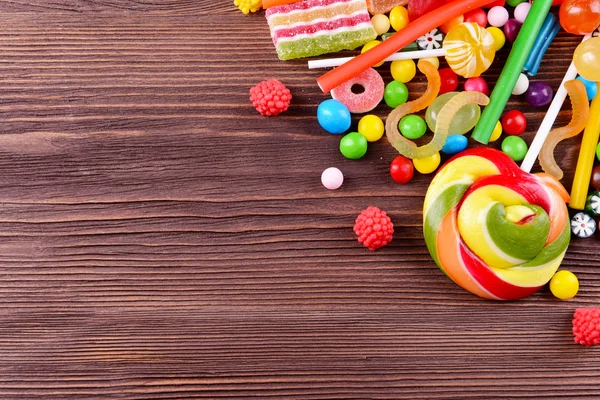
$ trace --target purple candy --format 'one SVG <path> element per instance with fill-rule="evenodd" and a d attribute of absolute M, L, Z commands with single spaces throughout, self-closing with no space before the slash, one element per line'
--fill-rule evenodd
<path fill-rule="evenodd" d="M 531 83 L 528 89 L 525 94 L 525 98 L 530 105 L 534 107 L 542 107 L 547 105 L 551 103 L 553 96 L 553 89 L 548 83 L 544 82 L 535 82 Z"/>
<path fill-rule="evenodd" d="M 520 22 L 515 19 L 509 19 L 505 25 L 504 26 L 504 33 L 506 37 L 507 40 L 512 43 L 515 41 L 518 35 L 522 25 Z"/>

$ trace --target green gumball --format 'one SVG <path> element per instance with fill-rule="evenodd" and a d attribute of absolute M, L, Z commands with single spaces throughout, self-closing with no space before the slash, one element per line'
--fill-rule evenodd
<path fill-rule="evenodd" d="M 351 132 L 343 137 L 340 142 L 340 151 L 346 158 L 353 159 L 360 159 L 366 154 L 368 145 L 367 139 L 361 134 L 357 132 Z"/>

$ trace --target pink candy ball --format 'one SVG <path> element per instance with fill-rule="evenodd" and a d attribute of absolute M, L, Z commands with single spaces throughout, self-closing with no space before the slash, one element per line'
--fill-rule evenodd
<path fill-rule="evenodd" d="M 481 77 L 473 77 L 475 78 L 470 78 L 465 81 L 464 86 L 464 90 L 468 92 L 480 92 L 487 96 L 489 95 L 489 88 L 487 82 Z"/>
<path fill-rule="evenodd" d="M 505 25 L 509 18 L 509 14 L 506 8 L 499 6 L 495 6 L 488 11 L 488 22 L 491 26 L 500 27 Z"/>
<path fill-rule="evenodd" d="M 330 190 L 335 190 L 339 188 L 343 184 L 344 178 L 343 173 L 339 169 L 334 167 L 330 167 L 323 171 L 321 177 L 321 181 L 324 187 Z"/>
<path fill-rule="evenodd" d="M 517 6 L 514 11 L 514 18 L 518 21 L 522 23 L 524 22 L 530 10 L 531 6 L 530 2 L 525 2 L 518 5 Z"/>

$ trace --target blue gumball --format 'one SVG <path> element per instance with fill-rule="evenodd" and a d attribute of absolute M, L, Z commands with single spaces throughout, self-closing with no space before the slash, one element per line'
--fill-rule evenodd
<path fill-rule="evenodd" d="M 449 155 L 453 155 L 462 151 L 467 148 L 468 140 L 465 136 L 457 134 L 453 135 L 449 135 L 441 151 Z"/>
<path fill-rule="evenodd" d="M 340 134 L 345 132 L 350 128 L 351 122 L 351 115 L 347 107 L 342 103 L 337 100 L 329 99 L 319 104 L 317 111 L 317 119 L 322 128 L 333 134 Z"/>
<path fill-rule="evenodd" d="M 580 76 L 577 79 L 584 83 L 588 97 L 589 101 L 593 100 L 596 96 L 598 91 L 598 86 L 596 82 L 590 81 Z"/>

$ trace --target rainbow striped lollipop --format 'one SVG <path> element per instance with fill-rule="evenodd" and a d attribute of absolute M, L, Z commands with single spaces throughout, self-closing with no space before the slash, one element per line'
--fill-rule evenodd
<path fill-rule="evenodd" d="M 430 253 L 437 264 L 454 282 L 474 294 L 487 299 L 512 300 L 528 296 L 536 291 L 549 281 L 561 263 L 570 241 L 569 215 L 565 204 L 569 195 L 558 181 L 546 174 L 533 175 L 523 172 L 505 153 L 489 148 L 476 148 L 462 152 L 450 160 L 438 173 L 429 187 L 424 204 L 424 235 Z"/>

